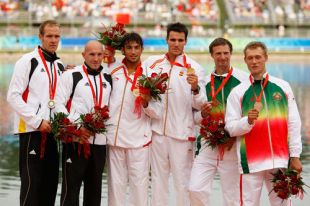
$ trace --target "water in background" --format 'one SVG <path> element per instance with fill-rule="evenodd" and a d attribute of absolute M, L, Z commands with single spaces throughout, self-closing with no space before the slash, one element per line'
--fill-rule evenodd
<path fill-rule="evenodd" d="M 16 137 L 10 134 L 12 127 L 12 114 L 11 109 L 5 101 L 7 89 L 13 71 L 14 63 L 20 55 L 7 55 L 0 58 L 0 144 L 0 205 L 6 205 L 11 206 L 19 204 L 19 189 L 20 185 L 18 167 L 18 141 Z M 297 101 L 303 125 L 302 132 L 303 147 L 302 160 L 304 169 L 303 176 L 305 183 L 310 185 L 310 110 L 310 83 L 309 79 L 310 75 L 310 63 L 307 57 L 287 56 L 271 59 L 268 65 L 268 70 L 270 74 L 281 78 L 287 81 L 291 84 L 293 90 Z M 215 178 L 212 200 L 212 205 L 221 205 L 222 200 L 218 176 Z M 210 72 L 213 68 L 212 61 L 209 57 L 194 56 L 197 60 L 202 65 Z M 107 206 L 107 195 L 106 172 L 103 179 L 102 205 Z M 309 204 L 310 200 L 310 196 L 305 194 L 304 200 L 294 200 L 294 206 L 304 206 Z M 69 55 L 63 62 L 72 63 L 76 62 L 81 63 L 81 55 Z M 245 68 L 242 58 L 233 58 L 233 65 L 239 68 Z M 262 201 L 262 205 L 268 205 L 267 192 L 264 187 Z M 59 186 L 56 205 L 59 205 L 60 188 Z M 175 201 L 171 194 L 170 201 L 170 205 L 174 205 Z M 306 188 L 306 192 L 310 193 L 310 189 Z M 173 194 L 173 187 L 171 187 L 172 192 Z"/>

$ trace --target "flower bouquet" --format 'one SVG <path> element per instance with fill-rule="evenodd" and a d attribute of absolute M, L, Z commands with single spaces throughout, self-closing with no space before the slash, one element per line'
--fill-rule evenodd
<path fill-rule="evenodd" d="M 101 42 L 109 52 L 109 55 L 104 57 L 103 61 L 106 63 L 110 63 L 112 62 L 114 58 L 114 54 L 115 50 L 121 50 L 121 47 L 122 41 L 126 33 L 126 32 L 124 29 L 124 24 L 117 23 L 115 26 L 105 27 L 103 32 L 98 32 L 97 38 L 99 42 Z"/>
<path fill-rule="evenodd" d="M 81 115 L 80 117 L 82 121 L 81 125 L 93 133 L 97 133 L 101 134 L 106 132 L 106 126 L 105 122 L 108 120 L 109 116 L 109 110 L 107 105 L 106 104 L 103 108 L 96 106 L 94 107 L 94 111 L 86 114 Z"/>
<path fill-rule="evenodd" d="M 143 74 L 138 78 L 137 83 L 137 88 L 133 90 L 134 95 L 136 96 L 135 103 L 134 113 L 136 113 L 140 118 L 141 114 L 141 109 L 142 101 L 150 101 L 148 100 L 153 99 L 156 101 L 161 101 L 161 97 L 160 94 L 164 94 L 167 90 L 167 86 L 168 74 L 166 73 L 159 74 L 155 73 L 151 73 L 153 74 L 149 78 L 148 76 Z"/>
<path fill-rule="evenodd" d="M 234 141 L 234 138 L 231 138 L 228 132 L 224 129 L 225 125 L 224 120 L 224 116 L 220 115 L 221 116 L 208 115 L 207 117 L 202 119 L 200 126 L 200 135 L 199 139 L 203 139 L 207 145 L 213 149 L 217 147 L 219 151 L 219 159 L 222 160 L 223 158 L 226 144 L 232 141 Z"/>
<path fill-rule="evenodd" d="M 301 200 L 303 197 L 304 191 L 303 186 L 305 185 L 303 181 L 302 182 L 302 177 L 298 177 L 298 173 L 294 170 L 289 169 L 285 170 L 279 169 L 278 171 L 272 174 L 274 178 L 270 181 L 273 183 L 273 188 L 270 192 L 274 191 L 277 195 L 281 199 L 285 200 L 289 198 L 293 195 L 295 195 L 295 197 L 299 197 Z"/>
<path fill-rule="evenodd" d="M 80 134 L 81 134 L 79 130 L 78 129 L 77 124 L 73 123 L 67 118 L 69 116 L 61 112 L 59 113 L 55 113 L 54 117 L 52 118 L 51 123 L 52 132 L 57 141 L 58 140 L 61 141 L 65 143 L 70 143 L 74 141 L 78 141 Z"/>
<path fill-rule="evenodd" d="M 150 77 L 145 76 L 147 75 L 142 75 L 138 80 L 138 87 L 140 91 L 140 94 L 149 94 L 151 98 L 155 100 L 156 101 L 161 101 L 161 97 L 160 94 L 164 94 L 166 92 L 167 88 L 168 74 L 166 73 L 156 74 L 158 73 L 152 73 Z"/>

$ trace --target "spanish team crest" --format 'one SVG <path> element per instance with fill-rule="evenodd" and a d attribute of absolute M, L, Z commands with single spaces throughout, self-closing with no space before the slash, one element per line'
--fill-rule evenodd
<path fill-rule="evenodd" d="M 280 92 L 274 92 L 272 96 L 273 99 L 277 101 L 281 101 L 282 100 L 282 96 Z"/>
<path fill-rule="evenodd" d="M 183 76 L 184 74 L 183 70 L 182 72 L 181 70 L 179 73 L 179 76 Z"/>

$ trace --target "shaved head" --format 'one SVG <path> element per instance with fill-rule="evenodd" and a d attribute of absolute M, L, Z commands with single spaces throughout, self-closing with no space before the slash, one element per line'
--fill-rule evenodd
<path fill-rule="evenodd" d="M 99 41 L 95 40 L 91 40 L 87 42 L 84 48 L 84 52 L 85 52 L 90 49 L 96 48 L 97 49 L 101 49 L 103 52 L 103 47 L 101 43 Z"/>
<path fill-rule="evenodd" d="M 103 60 L 103 47 L 101 43 L 95 40 L 90 40 L 92 41 L 87 42 L 82 53 L 82 55 L 84 59 L 86 64 L 92 69 L 96 70 L 100 68 L 102 60 Z"/>

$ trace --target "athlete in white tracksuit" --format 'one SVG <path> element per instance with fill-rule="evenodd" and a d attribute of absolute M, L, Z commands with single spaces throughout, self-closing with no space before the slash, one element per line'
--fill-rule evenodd
<path fill-rule="evenodd" d="M 110 95 L 112 87 L 111 74 L 105 73 L 101 64 L 103 56 L 103 47 L 98 41 L 91 41 L 86 44 L 83 55 L 85 61 L 83 65 L 78 66 L 71 70 L 64 73 L 57 91 L 56 104 L 55 112 L 62 112 L 69 115 L 68 118 L 73 122 L 79 119 L 81 114 L 89 113 L 93 111 L 95 106 L 102 107 L 109 105 Z M 81 128 L 82 138 L 88 138 L 90 153 L 88 158 L 82 145 L 76 142 L 63 144 L 62 163 L 63 173 L 61 197 L 61 206 L 75 206 L 79 205 L 79 195 L 82 182 L 84 186 L 83 201 L 83 205 L 92 206 L 99 206 L 101 201 L 102 175 L 105 163 L 106 155 L 106 138 L 105 134 L 85 134 L 85 128 Z"/>
<path fill-rule="evenodd" d="M 168 180 L 171 171 L 173 177 L 176 194 L 176 201 L 178 206 L 189 206 L 189 199 L 188 186 L 193 157 L 193 143 L 195 140 L 195 136 L 193 114 L 193 108 L 200 109 L 200 104 L 194 100 L 199 93 L 198 80 L 200 86 L 205 85 L 203 81 L 205 78 L 204 69 L 196 62 L 183 52 L 187 37 L 187 29 L 183 24 L 177 23 L 168 26 L 167 35 L 167 41 L 169 49 L 167 55 L 151 56 L 144 62 L 149 76 L 152 72 L 161 73 L 168 73 L 169 77 L 168 84 L 168 91 L 163 96 L 162 106 L 164 108 L 160 119 L 152 119 L 152 128 L 153 132 L 152 141 L 151 165 L 152 185 L 152 206 L 164 206 L 168 205 Z"/>
<path fill-rule="evenodd" d="M 160 110 L 160 104 L 156 103 L 151 100 L 148 105 L 144 105 L 141 112 L 141 116 L 134 112 L 136 96 L 133 94 L 133 90 L 138 89 L 135 87 L 137 79 L 143 73 L 141 65 L 140 58 L 143 48 L 142 38 L 137 33 L 129 33 L 124 38 L 122 51 L 125 57 L 121 66 L 112 69 L 111 73 L 113 84 L 113 90 L 111 94 L 110 105 L 110 113 L 111 117 L 108 123 L 111 125 L 108 131 L 107 136 L 109 148 L 109 161 L 108 184 L 108 206 L 148 206 L 148 193 L 149 171 L 150 167 L 149 158 L 149 147 L 151 143 L 151 136 L 152 134 L 150 117 L 158 118 Z M 129 187 L 129 201 L 126 201 L 127 184 Z"/>
<path fill-rule="evenodd" d="M 14 121 L 14 133 L 19 135 L 19 170 L 21 179 L 20 200 L 20 205 L 29 206 L 38 206 L 43 205 L 50 206 L 54 205 L 57 191 L 59 167 L 59 155 L 56 141 L 51 133 L 50 119 L 52 114 L 54 97 L 61 73 L 64 71 L 64 67 L 60 60 L 55 53 L 60 39 L 60 28 L 56 21 L 51 20 L 47 20 L 40 25 L 40 32 L 39 37 L 42 44 L 33 51 L 22 56 L 16 63 L 7 95 L 7 100 L 16 113 Z M 49 108 L 48 102 L 51 103 Z"/>
<path fill-rule="evenodd" d="M 217 147 L 213 149 L 206 144 L 205 140 L 198 138 L 197 143 L 199 146 L 194 162 L 192 170 L 189 188 L 190 194 L 191 204 L 197 206 L 206 206 L 210 205 L 210 198 L 212 194 L 212 185 L 215 175 L 218 173 L 220 177 L 221 188 L 225 206 L 236 206 L 240 205 L 239 200 L 239 174 L 237 164 L 237 160 L 236 145 L 234 141 L 224 147 L 224 154 L 221 154 L 221 151 Z M 232 89 L 241 82 L 248 79 L 248 74 L 235 68 L 231 68 L 230 61 L 232 50 L 232 46 L 230 42 L 223 38 L 217 38 L 210 44 L 209 49 L 210 52 L 215 64 L 215 69 L 206 79 L 206 84 L 203 89 L 205 90 L 207 95 L 201 98 L 207 98 L 211 103 L 212 99 L 212 87 L 214 91 L 215 102 L 220 103 L 217 105 L 213 105 L 209 115 L 218 116 L 216 115 L 224 116 L 227 98 L 231 90 Z M 203 106 L 202 112 L 195 112 L 195 120 L 198 129 L 205 111 Z"/>

